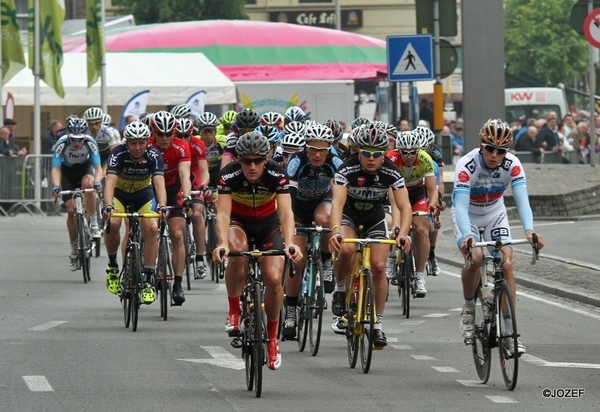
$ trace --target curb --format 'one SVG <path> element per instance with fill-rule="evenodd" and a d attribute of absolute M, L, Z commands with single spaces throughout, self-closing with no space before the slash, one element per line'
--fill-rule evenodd
<path fill-rule="evenodd" d="M 587 290 L 582 288 L 567 285 L 562 283 L 515 271 L 514 274 L 517 284 L 549 294 L 573 300 L 582 303 L 600 307 L 600 293 L 591 293 Z M 436 257 L 439 263 L 444 263 L 457 268 L 462 268 L 463 262 L 458 262 L 446 253 L 436 253 Z"/>

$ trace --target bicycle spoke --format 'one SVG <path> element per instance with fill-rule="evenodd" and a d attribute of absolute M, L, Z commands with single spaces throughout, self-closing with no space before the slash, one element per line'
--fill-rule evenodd
<path fill-rule="evenodd" d="M 489 343 L 489 328 L 490 322 L 485 320 L 483 305 L 487 305 L 485 297 L 482 300 L 481 292 L 481 288 L 478 288 L 476 298 L 476 302 L 474 328 L 474 334 L 472 346 L 473 358 L 476 370 L 481 383 L 486 384 L 489 378 L 491 369 L 491 346 Z"/>
<path fill-rule="evenodd" d="M 506 385 L 509 390 L 513 390 L 516 386 L 518 374 L 518 337 L 515 313 L 510 291 L 506 283 L 502 282 L 496 292 L 498 296 L 496 298 L 496 306 L 498 314 L 498 328 L 499 330 L 498 343 L 502 373 Z"/>

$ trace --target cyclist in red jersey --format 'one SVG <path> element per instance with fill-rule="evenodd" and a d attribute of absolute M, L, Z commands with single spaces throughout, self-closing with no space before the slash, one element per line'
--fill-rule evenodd
<path fill-rule="evenodd" d="M 173 299 L 175 305 L 182 305 L 185 299 L 181 283 L 185 261 L 185 249 L 183 237 L 185 225 L 184 210 L 189 214 L 193 214 L 194 206 L 190 195 L 191 187 L 190 169 L 191 161 L 190 148 L 188 144 L 180 138 L 174 137 L 176 120 L 170 112 L 160 111 L 153 115 L 150 121 L 152 134 L 150 144 L 158 149 L 163 155 L 165 183 L 167 194 L 167 205 L 172 207 L 168 216 L 169 234 L 173 247 L 172 259 L 174 272 Z"/>
<path fill-rule="evenodd" d="M 213 258 L 220 263 L 228 254 L 230 249 L 234 251 L 244 251 L 249 249 L 249 239 L 254 239 L 257 250 L 283 250 L 285 242 L 285 253 L 293 262 L 303 258 L 300 249 L 294 243 L 294 219 L 288 181 L 285 171 L 280 165 L 266 157 L 269 150 L 268 139 L 257 132 L 250 132 L 240 137 L 235 148 L 239 159 L 222 169 L 218 188 L 219 194 L 217 201 L 217 229 L 218 245 L 213 254 Z M 264 301 L 267 318 L 267 366 L 271 369 L 278 369 L 281 364 L 281 355 L 277 338 L 279 315 L 283 300 L 282 277 L 284 259 L 280 256 L 262 257 L 260 264 L 265 287 Z M 224 330 L 231 336 L 239 336 L 240 296 L 248 271 L 247 260 L 239 257 L 230 258 L 225 275 L 229 305 L 229 313 Z M 294 255 L 289 254 L 289 247 L 294 247 L 295 251 Z M 219 256 L 222 248 L 225 252 L 224 257 Z"/>
<path fill-rule="evenodd" d="M 202 279 L 206 277 L 206 266 L 204 262 L 205 240 L 206 226 L 202 215 L 204 204 L 205 196 L 210 195 L 208 188 L 209 179 L 208 164 L 206 158 L 206 148 L 205 144 L 200 138 L 193 135 L 194 126 L 191 120 L 187 118 L 178 118 L 176 126 L 176 136 L 189 144 L 191 153 L 191 165 L 192 187 L 192 191 L 202 191 L 199 195 L 192 196 L 192 200 L 194 204 L 194 213 L 191 217 L 193 232 L 196 248 L 196 268 L 195 279 Z"/>

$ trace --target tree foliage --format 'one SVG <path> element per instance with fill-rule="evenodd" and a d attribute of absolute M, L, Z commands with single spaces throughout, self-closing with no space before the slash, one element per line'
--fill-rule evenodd
<path fill-rule="evenodd" d="M 579 77 L 587 70 L 588 54 L 586 40 L 573 29 L 570 22 L 571 10 L 576 0 L 505 0 L 505 53 L 508 64 L 508 71 L 513 74 L 522 75 L 533 75 L 546 84 L 555 86 L 559 83 L 569 82 L 574 78 Z"/>
<path fill-rule="evenodd" d="M 132 14 L 135 18 L 137 24 L 144 24 L 170 22 L 221 19 L 247 19 L 245 12 L 245 0 L 114 0 L 114 4 L 119 7 L 119 12 Z"/>

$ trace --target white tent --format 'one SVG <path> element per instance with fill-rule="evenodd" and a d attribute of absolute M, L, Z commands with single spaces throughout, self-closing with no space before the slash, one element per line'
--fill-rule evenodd
<path fill-rule="evenodd" d="M 202 90 L 206 91 L 206 105 L 232 104 L 236 102 L 235 85 L 213 64 L 201 53 L 106 53 L 106 64 L 107 104 L 111 106 L 122 106 L 135 94 L 146 89 L 150 90 L 148 105 L 173 105 L 183 103 L 195 92 Z M 91 88 L 87 89 L 87 60 L 85 53 L 65 53 L 63 66 L 61 71 L 65 95 L 64 100 L 41 80 L 41 106 L 79 106 L 100 105 L 100 79 Z M 25 68 L 3 86 L 2 101 L 6 101 L 7 92 L 11 92 L 18 106 L 32 106 L 34 101 L 33 89 L 34 77 L 30 68 Z"/>

